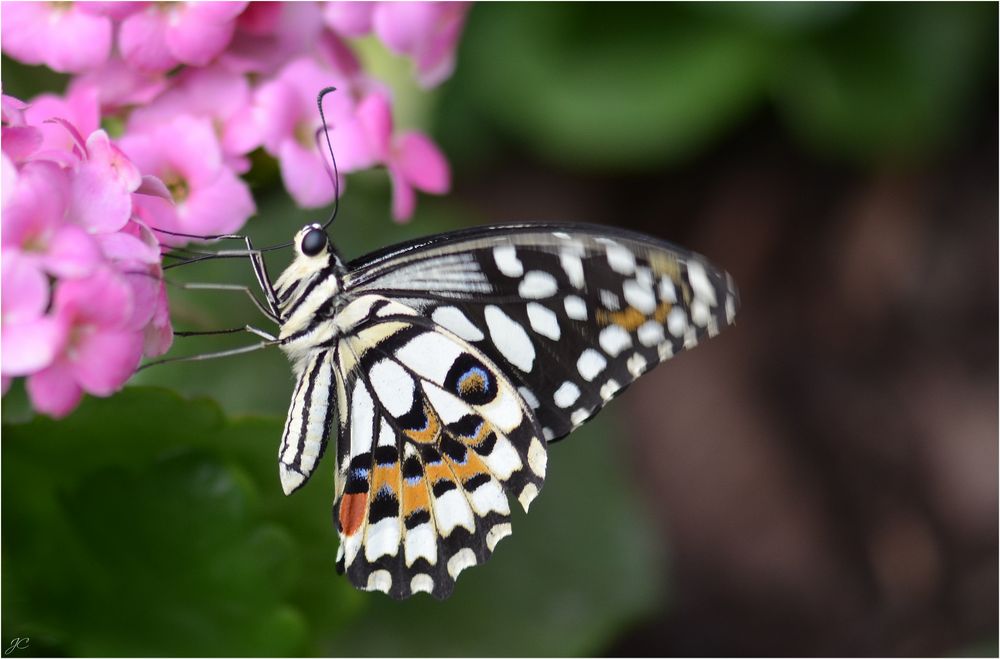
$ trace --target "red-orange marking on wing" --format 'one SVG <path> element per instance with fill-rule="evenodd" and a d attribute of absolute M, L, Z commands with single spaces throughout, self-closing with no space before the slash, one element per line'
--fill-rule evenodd
<path fill-rule="evenodd" d="M 353 535 L 360 527 L 365 517 L 367 506 L 367 493 L 346 494 L 341 501 L 339 519 L 341 530 L 347 536 Z"/>

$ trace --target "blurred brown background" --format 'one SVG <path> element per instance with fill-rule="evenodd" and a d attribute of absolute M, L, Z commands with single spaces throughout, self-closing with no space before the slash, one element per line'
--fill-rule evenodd
<path fill-rule="evenodd" d="M 700 251 L 728 269 L 740 286 L 743 304 L 734 329 L 655 370 L 617 403 L 628 428 L 632 466 L 671 553 L 672 606 L 622 635 L 612 654 L 926 655 L 995 652 L 995 644 L 976 645 L 974 639 L 996 639 L 998 570 L 997 315 L 997 121 L 995 88 L 988 88 L 962 138 L 930 164 L 895 163 L 864 170 L 802 155 L 767 110 L 754 115 L 735 133 L 682 171 L 622 179 L 555 175 L 542 167 L 525 171 L 519 157 L 458 191 L 499 218 L 552 217 L 611 223 L 653 233 Z"/>

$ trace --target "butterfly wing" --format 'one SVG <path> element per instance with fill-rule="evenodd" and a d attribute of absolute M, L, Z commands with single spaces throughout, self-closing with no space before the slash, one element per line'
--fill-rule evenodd
<path fill-rule="evenodd" d="M 585 421 L 629 383 L 656 364 L 716 333 L 733 322 L 739 298 L 731 277 L 700 256 L 641 234 L 593 226 L 529 224 L 480 228 L 434 236 L 369 255 L 351 264 L 344 288 L 348 295 L 375 294 L 397 299 L 469 343 L 502 370 L 534 409 L 547 441 L 560 438 Z"/>
<path fill-rule="evenodd" d="M 339 375 L 340 440 L 338 444 L 338 483 L 334 514 L 341 539 L 338 564 L 355 586 L 367 590 L 381 590 L 400 600 L 422 590 L 439 598 L 448 597 L 461 570 L 487 560 L 497 542 L 510 533 L 508 493 L 514 495 L 526 509 L 544 483 L 546 452 L 537 421 L 514 386 L 488 357 L 449 331 L 436 326 L 409 307 L 381 296 L 364 295 L 351 302 L 340 314 L 354 323 L 338 340 L 335 368 Z"/>

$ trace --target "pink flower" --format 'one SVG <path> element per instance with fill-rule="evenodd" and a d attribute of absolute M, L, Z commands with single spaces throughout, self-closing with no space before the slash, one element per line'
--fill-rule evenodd
<path fill-rule="evenodd" d="M 78 87 L 63 98 L 53 94 L 43 94 L 31 100 L 24 113 L 26 121 L 40 131 L 42 139 L 36 158 L 60 159 L 61 154 L 52 152 L 72 152 L 77 145 L 74 135 L 62 124 L 47 121 L 56 117 L 72 124 L 79 134 L 89 135 L 100 127 L 100 110 L 97 90 L 89 87 Z"/>
<path fill-rule="evenodd" d="M 86 147 L 87 157 L 80 165 L 72 179 L 69 216 L 74 220 L 94 233 L 103 233 L 116 231 L 124 226 L 131 216 L 132 210 L 131 193 L 136 191 L 142 182 L 142 175 L 139 170 L 118 147 L 112 144 L 104 130 L 93 131 L 87 140 Z"/>
<path fill-rule="evenodd" d="M 210 119 L 216 130 L 227 165 L 239 173 L 249 170 L 249 161 L 242 157 L 260 145 L 259 132 L 253 118 L 250 106 L 250 84 L 245 76 L 226 71 L 217 66 L 208 68 L 188 68 L 179 74 L 171 88 L 148 105 L 136 108 L 129 117 L 128 132 L 149 130 L 160 124 L 168 122 L 178 115 L 187 114 Z"/>
<path fill-rule="evenodd" d="M 275 79 L 261 86 L 255 96 L 255 115 L 265 150 L 278 158 L 285 187 L 299 206 L 311 208 L 324 206 L 333 200 L 335 192 L 324 166 L 323 156 L 316 146 L 315 134 L 322 125 L 316 107 L 316 93 L 325 86 L 344 84 L 336 75 L 322 67 L 312 59 L 302 58 L 289 63 Z M 334 130 L 331 134 L 338 136 L 356 129 L 353 120 L 353 101 L 348 93 L 336 92 L 325 97 L 324 105 L 328 119 Z M 349 147 L 341 147 L 334 143 L 340 171 L 344 172 L 356 170 L 366 154 L 354 154 Z M 360 141 L 353 136 L 347 139 L 353 144 Z"/>
<path fill-rule="evenodd" d="M 27 389 L 33 405 L 36 409 L 56 417 L 64 416 L 76 406 L 84 391 L 99 396 L 107 396 L 120 388 L 136 369 L 142 356 L 143 334 L 128 328 L 134 307 L 132 292 L 128 284 L 110 268 L 102 267 L 88 278 L 60 281 L 55 291 L 53 317 L 63 336 L 55 357 L 49 366 L 29 376 Z"/>
<path fill-rule="evenodd" d="M 113 56 L 101 66 L 74 77 L 69 86 L 70 96 L 80 88 L 97 89 L 100 107 L 106 112 L 114 112 L 126 107 L 136 105 L 141 106 L 151 101 L 168 86 L 168 80 L 162 72 L 143 71 L 129 66 L 117 56 Z"/>
<path fill-rule="evenodd" d="M 158 124 L 149 130 L 125 135 L 119 142 L 122 149 L 138 166 L 141 171 L 158 177 L 169 188 L 174 204 L 160 197 L 144 194 L 133 195 L 133 200 L 138 217 L 151 227 L 192 234 L 214 234 L 236 231 L 256 210 L 247 185 L 223 164 L 222 151 L 210 120 L 182 115 L 167 123 Z M 174 243 L 163 235 L 161 242 Z"/>
<path fill-rule="evenodd" d="M 98 66 L 110 56 L 112 41 L 112 23 L 110 18 L 93 14 L 81 8 L 81 4 L 73 3 L 25 2 L 5 2 L 0 5 L 2 17 L 2 28 L 0 34 L 4 52 L 16 59 L 28 64 L 44 64 L 57 71 L 76 73 Z"/>
<path fill-rule="evenodd" d="M 47 279 L 35 264 L 16 251 L 5 250 L 0 261 L 0 285 L 2 297 L 0 301 L 0 373 L 6 378 L 30 374 L 51 364 L 63 339 L 63 328 L 51 318 L 44 315 L 49 299 L 49 285 Z"/>
<path fill-rule="evenodd" d="M 444 156 L 429 138 L 419 133 L 409 132 L 394 136 L 391 109 L 388 99 L 381 93 L 373 93 L 363 100 L 356 112 L 357 121 L 366 140 L 366 145 L 355 145 L 353 151 L 360 154 L 367 151 L 371 163 L 380 163 L 387 167 L 393 186 L 393 216 L 398 221 L 405 221 L 412 216 L 416 204 L 415 189 L 434 194 L 442 194 L 448 191 L 450 184 L 450 169 Z M 336 137 L 336 130 L 330 133 Z"/>
<path fill-rule="evenodd" d="M 325 3 L 323 16 L 327 25 L 337 33 L 345 37 L 363 37 L 372 31 L 372 14 L 379 3 L 373 2 L 365 2 L 343 1 Z"/>
<path fill-rule="evenodd" d="M 427 87 L 435 86 L 450 76 L 454 69 L 456 49 L 470 4 L 463 2 L 379 2 L 373 11 L 372 20 L 374 32 L 390 51 L 413 58 L 416 65 L 418 82 Z"/>
<path fill-rule="evenodd" d="M 237 20 L 237 29 L 230 46 L 219 56 L 219 61 L 226 69 L 238 73 L 251 73 L 272 74 L 291 60 L 311 52 L 317 44 L 323 29 L 321 10 L 316 2 L 252 2 Z"/>
<path fill-rule="evenodd" d="M 204 67 L 226 49 L 235 31 L 235 18 L 246 8 L 247 2 L 178 2 L 174 3 L 149 3 L 145 9 L 130 15 L 121 23 L 119 35 L 119 48 L 125 60 L 137 68 L 150 71 L 166 71 L 181 63 Z"/>
<path fill-rule="evenodd" d="M 2 243 L 4 258 L 15 252 L 31 267 L 61 277 L 79 277 L 88 275 L 99 263 L 100 255 L 96 244 L 83 228 L 66 220 L 72 193 L 70 178 L 66 171 L 50 161 L 33 161 L 25 164 L 17 174 L 16 187 L 10 199 L 4 205 L 2 215 Z"/>

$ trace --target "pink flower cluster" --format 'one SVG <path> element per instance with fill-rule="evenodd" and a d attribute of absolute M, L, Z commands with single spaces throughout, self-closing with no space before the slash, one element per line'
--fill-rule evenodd
<path fill-rule="evenodd" d="M 441 195 L 450 187 L 450 172 L 444 155 L 425 135 L 395 131 L 390 90 L 365 72 L 350 45 L 350 39 L 374 35 L 390 52 L 412 59 L 417 81 L 426 88 L 444 81 L 454 69 L 455 51 L 468 8 L 465 2 L 83 2 L 75 3 L 2 3 L 2 51 L 17 60 L 75 74 L 67 95 L 97 94 L 100 117 L 119 116 L 126 125 L 121 147 L 145 173 L 159 175 L 173 193 L 189 201 L 176 218 L 159 202 L 144 206 L 142 216 L 153 226 L 193 233 L 228 231 L 242 224 L 252 209 L 237 180 L 249 167 L 248 154 L 259 147 L 278 160 L 286 189 L 301 207 L 314 208 L 328 205 L 335 195 L 316 145 L 316 134 L 321 126 L 315 107 L 316 92 L 331 85 L 341 90 L 328 98 L 329 133 L 342 174 L 380 166 L 388 169 L 393 186 L 393 215 L 398 222 L 411 218 L 415 207 L 415 190 Z M 237 195 L 226 218 L 210 213 L 211 201 Z M 205 153 L 205 167 L 188 167 L 187 148 Z M 213 175 L 216 163 L 226 171 L 221 177 Z M 178 153 L 164 153 L 169 144 Z"/>
<path fill-rule="evenodd" d="M 142 199 L 170 196 L 159 179 L 146 175 L 99 129 L 91 130 L 85 141 L 76 125 L 67 119 L 47 117 L 47 111 L 74 115 L 44 101 L 31 107 L 4 95 L 2 105 L 2 223 L 0 267 L 0 371 L 5 391 L 12 377 L 27 376 L 27 391 L 36 410 L 62 417 L 76 406 L 84 391 L 105 397 L 122 386 L 134 371 L 143 355 L 154 356 L 166 351 L 173 339 L 162 278 L 159 241 L 135 213 Z"/>
<path fill-rule="evenodd" d="M 109 396 L 133 373 L 141 357 L 162 354 L 173 339 L 160 263 L 161 252 L 184 241 L 157 230 L 199 235 L 236 232 L 257 209 L 242 175 L 251 169 L 250 154 L 259 149 L 277 160 L 286 189 L 300 207 L 315 208 L 331 204 L 336 193 L 327 173 L 329 158 L 316 147 L 322 126 L 314 103 L 318 90 L 333 85 L 339 89 L 325 100 L 330 137 L 341 175 L 378 166 L 386 169 L 393 187 L 393 218 L 404 222 L 414 213 L 417 191 L 443 195 L 451 185 L 446 157 L 426 135 L 396 129 L 389 88 L 366 72 L 353 48 L 352 38 L 375 36 L 391 53 L 412 59 L 416 81 L 426 88 L 444 81 L 454 68 L 455 51 L 468 8 L 465 2 L 88 2 L 48 3 L 0 2 L 0 45 L 9 58 L 73 74 L 63 95 L 45 94 L 26 103 L 3 97 L 2 361 L 4 392 L 12 378 L 24 376 L 35 408 L 56 417 L 70 412 L 84 392 Z"/>

